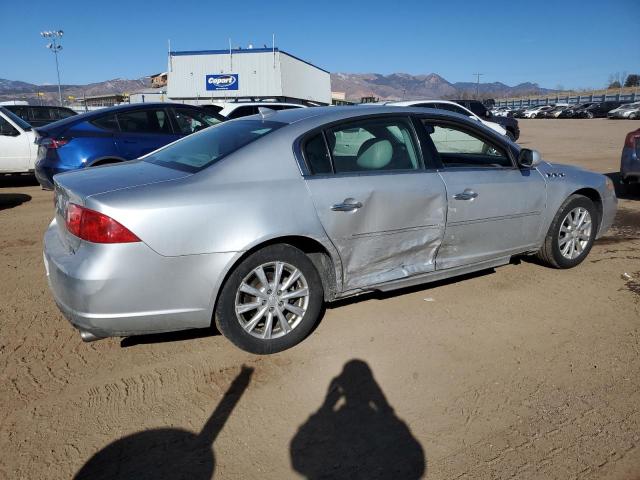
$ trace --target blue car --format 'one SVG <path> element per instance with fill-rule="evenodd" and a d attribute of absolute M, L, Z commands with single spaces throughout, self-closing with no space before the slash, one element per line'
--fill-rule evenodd
<path fill-rule="evenodd" d="M 53 189 L 53 176 L 60 173 L 87 167 L 132 160 L 142 156 L 191 133 L 216 124 L 224 120 L 221 116 L 208 112 L 197 106 L 167 103 L 146 103 L 112 107 L 67 118 L 37 129 L 38 153 L 35 168 L 36 177 L 41 186 L 46 189 Z"/>

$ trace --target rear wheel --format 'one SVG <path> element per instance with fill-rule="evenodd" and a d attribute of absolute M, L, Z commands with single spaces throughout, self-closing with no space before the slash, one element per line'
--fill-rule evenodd
<path fill-rule="evenodd" d="M 246 351 L 257 354 L 275 353 L 292 347 L 303 340 L 308 334 L 319 318 L 324 297 L 321 279 L 311 260 L 301 251 L 293 246 L 281 244 L 266 247 L 252 254 L 242 261 L 230 275 L 222 289 L 215 311 L 215 322 L 221 333 L 237 346 Z"/>
<path fill-rule="evenodd" d="M 515 142 L 516 140 L 515 135 L 512 131 L 508 130 L 507 129 L 506 135 L 511 141 Z"/>
<path fill-rule="evenodd" d="M 588 254 L 594 242 L 597 229 L 597 213 L 594 203 L 588 198 L 581 195 L 571 195 L 563 204 L 556 214 L 552 222 L 542 247 L 537 255 L 546 265 L 556 268 L 572 268 L 581 263 Z"/>

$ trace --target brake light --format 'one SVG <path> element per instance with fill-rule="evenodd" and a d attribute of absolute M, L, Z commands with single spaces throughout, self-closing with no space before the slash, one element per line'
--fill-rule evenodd
<path fill-rule="evenodd" d="M 640 140 L 640 130 L 635 130 L 637 131 L 631 132 L 626 136 L 625 143 L 625 147 L 634 148 L 637 141 Z"/>
<path fill-rule="evenodd" d="M 108 216 L 103 214 L 69 202 L 66 217 L 66 226 L 69 232 L 78 237 L 84 240 L 95 243 L 127 243 L 138 242 L 141 240 L 125 227 L 115 220 Z"/>
<path fill-rule="evenodd" d="M 69 138 L 45 138 L 41 143 L 41 144 L 49 149 L 56 149 L 61 147 L 69 143 L 71 139 Z"/>

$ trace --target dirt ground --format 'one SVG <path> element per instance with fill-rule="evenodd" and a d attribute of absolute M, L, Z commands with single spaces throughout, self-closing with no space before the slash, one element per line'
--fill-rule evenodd
<path fill-rule="evenodd" d="M 553 270 L 525 261 L 460 279 L 385 295 L 371 296 L 329 308 L 315 332 L 298 347 L 275 356 L 257 357 L 238 350 L 220 336 L 204 331 L 84 343 L 56 308 L 47 288 L 42 260 L 42 237 L 53 211 L 51 193 L 40 190 L 30 179 L 0 179 L 0 478 L 182 478 L 196 479 L 381 478 L 640 479 L 640 193 L 621 198 L 614 228 L 597 243 L 583 265 L 570 271 Z M 640 126 L 640 121 L 612 121 L 602 120 L 521 120 L 521 145 L 539 149 L 548 160 L 577 164 L 602 173 L 617 172 L 624 135 Z"/>

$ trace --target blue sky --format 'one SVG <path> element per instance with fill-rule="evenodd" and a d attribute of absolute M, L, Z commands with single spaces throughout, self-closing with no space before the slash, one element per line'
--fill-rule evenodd
<path fill-rule="evenodd" d="M 473 72 L 483 72 L 482 82 L 500 81 L 512 85 L 530 80 L 548 88 L 599 88 L 606 84 L 609 74 L 617 72 L 640 72 L 640 0 L 574 1 L 477 0 L 417 1 L 256 1 L 248 0 L 123 2 L 63 1 L 53 2 L 0 0 L 2 4 L 0 19 L 0 78 L 38 83 L 55 83 L 55 63 L 38 32 L 50 29 L 63 29 L 65 33 L 61 60 L 62 83 L 87 83 L 116 78 L 136 78 L 166 69 L 167 39 L 171 39 L 172 50 L 226 49 L 230 37 L 234 45 L 270 45 L 273 32 L 278 47 L 333 72 L 438 73 L 451 82 L 474 81 Z"/>

